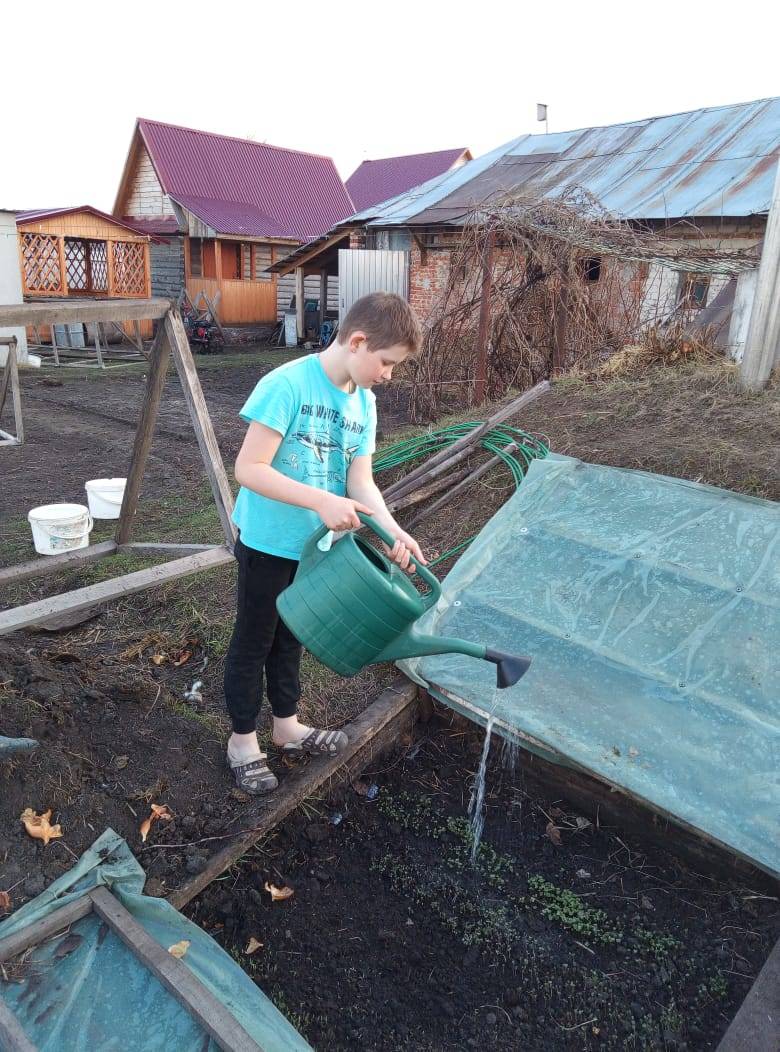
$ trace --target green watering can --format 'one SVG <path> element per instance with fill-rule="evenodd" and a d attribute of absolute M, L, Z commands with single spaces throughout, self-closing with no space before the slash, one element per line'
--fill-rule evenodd
<path fill-rule="evenodd" d="M 511 655 L 460 639 L 422 634 L 415 625 L 419 618 L 436 603 L 442 593 L 439 581 L 427 568 L 417 563 L 416 574 L 431 587 L 429 595 L 421 596 L 406 573 L 362 537 L 349 531 L 326 552 L 317 546 L 329 531 L 324 524 L 307 539 L 293 583 L 278 596 L 277 609 L 283 621 L 304 647 L 332 671 L 351 677 L 368 664 L 445 653 L 460 653 L 489 661 L 497 665 L 497 684 L 501 689 L 515 684 L 530 666 L 530 658 Z M 360 520 L 371 529 L 390 547 L 396 540 L 370 516 L 359 513 Z"/>

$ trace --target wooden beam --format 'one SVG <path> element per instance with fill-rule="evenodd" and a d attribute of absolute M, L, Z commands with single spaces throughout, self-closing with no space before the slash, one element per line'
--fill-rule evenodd
<path fill-rule="evenodd" d="M 0 588 L 64 570 L 77 568 L 81 565 L 96 561 L 117 551 L 116 541 L 109 540 L 58 555 L 44 556 L 21 564 L 0 569 Z"/>
<path fill-rule="evenodd" d="M 756 391 L 764 387 L 780 355 L 780 159 L 777 166 L 772 199 L 769 213 L 745 348 L 740 368 L 740 382 L 747 390 Z"/>
<path fill-rule="evenodd" d="M 327 783 L 345 782 L 359 772 L 377 755 L 398 739 L 401 733 L 414 723 L 417 717 L 418 690 L 416 684 L 399 675 L 391 685 L 347 728 L 349 743 L 344 751 L 335 757 L 318 760 L 289 775 L 281 787 L 266 800 L 258 801 L 248 813 L 249 820 L 255 821 L 254 827 L 239 834 L 232 842 L 212 857 L 204 870 L 187 883 L 169 895 L 168 900 L 177 908 L 182 908 L 269 832 L 304 800 Z"/>
<path fill-rule="evenodd" d="M 184 961 L 175 957 L 148 934 L 132 915 L 107 888 L 100 886 L 93 889 L 88 893 L 95 911 L 132 952 L 158 979 L 225 1052 L 263 1052 L 262 1048 L 240 1024 L 229 1010 L 197 977 Z"/>
<path fill-rule="evenodd" d="M 72 298 L 0 306 L 0 326 L 17 326 L 63 324 L 77 323 L 123 321 L 137 319 L 156 319 L 164 317 L 170 306 L 170 301 L 162 298 L 140 299 L 90 299 Z"/>
<path fill-rule="evenodd" d="M 717 1052 L 776 1052 L 780 1047 L 780 943 L 779 939 L 717 1048 Z"/>
<path fill-rule="evenodd" d="M 203 289 L 202 289 L 200 294 L 205 302 L 206 308 L 213 322 L 217 327 L 224 343 L 227 344 L 227 336 L 220 322 L 217 311 L 218 303 L 221 296 L 221 290 L 218 290 L 213 302 Z"/>
<path fill-rule="evenodd" d="M 494 455 L 472 472 L 468 473 L 461 479 L 448 488 L 444 494 L 432 503 L 421 510 L 406 524 L 410 530 L 450 501 L 460 492 L 472 484 L 493 468 L 503 462 L 499 455 Z M 503 447 L 502 453 L 507 454 L 514 453 L 518 448 L 515 442 L 511 442 Z"/>
<path fill-rule="evenodd" d="M 295 270 L 296 322 L 297 336 L 299 340 L 305 338 L 304 325 L 305 321 L 304 310 L 304 271 L 302 266 L 297 266 Z"/>
<path fill-rule="evenodd" d="M 167 331 L 164 324 L 159 324 L 150 355 L 151 368 L 147 379 L 145 393 L 131 456 L 115 538 L 116 544 L 124 544 L 129 541 L 136 512 L 148 456 L 153 440 L 154 430 L 163 388 L 165 384 L 171 349 Z"/>
<path fill-rule="evenodd" d="M 320 328 L 325 320 L 327 309 L 328 287 L 328 274 L 326 269 L 320 269 L 320 312 Z"/>
<path fill-rule="evenodd" d="M 484 401 L 486 388 L 488 347 L 491 329 L 491 309 L 492 279 L 495 237 L 494 231 L 490 230 L 487 235 L 484 251 L 482 284 L 476 350 L 474 401 L 476 405 L 481 405 Z"/>
<path fill-rule="evenodd" d="M 153 587 L 158 587 L 176 579 L 232 562 L 234 557 L 228 548 L 221 546 L 209 551 L 201 552 L 71 591 L 45 599 L 39 600 L 0 612 L 0 636 L 28 627 L 60 613 L 87 609 L 97 604 L 128 595 Z"/>
<path fill-rule="evenodd" d="M 231 549 L 234 545 L 237 532 L 232 520 L 233 498 L 204 396 L 181 317 L 178 311 L 172 311 L 166 316 L 164 324 L 189 411 L 213 494 L 226 542 Z"/>
<path fill-rule="evenodd" d="M 29 1040 L 16 1017 L 4 1001 L 0 998 L 0 1048 L 5 1052 L 38 1052 L 38 1047 Z"/>
<path fill-rule="evenodd" d="M 140 555 L 148 555 L 161 554 L 172 555 L 177 554 L 181 555 L 190 554 L 201 551 L 210 551 L 222 546 L 214 544 L 151 542 L 131 542 L 119 546 L 119 553 L 132 553 Z"/>
<path fill-rule="evenodd" d="M 92 912 L 92 902 L 85 893 L 78 898 L 74 899 L 43 917 L 29 924 L 12 934 L 0 939 L 0 962 L 7 961 L 69 927 Z"/>

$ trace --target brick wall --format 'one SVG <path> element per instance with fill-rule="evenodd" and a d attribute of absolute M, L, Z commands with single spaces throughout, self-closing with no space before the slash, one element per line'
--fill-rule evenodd
<path fill-rule="evenodd" d="M 446 288 L 450 270 L 450 249 L 425 250 L 424 259 L 418 242 L 413 242 L 410 252 L 409 302 L 422 322 L 435 317 L 442 295 Z"/>
<path fill-rule="evenodd" d="M 150 246 L 151 290 L 153 296 L 172 298 L 177 297 L 184 283 L 184 250 L 182 237 L 170 237 L 159 243 L 152 242 Z"/>

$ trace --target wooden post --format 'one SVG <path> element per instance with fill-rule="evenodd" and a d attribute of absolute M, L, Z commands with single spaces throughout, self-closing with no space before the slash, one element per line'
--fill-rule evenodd
<path fill-rule="evenodd" d="M 60 282 L 61 292 L 64 296 L 68 294 L 68 286 L 64 250 L 64 237 L 57 236 L 58 255 L 60 268 L 61 280 Z"/>
<path fill-rule="evenodd" d="M 152 443 L 155 423 L 170 357 L 170 345 L 164 324 L 160 324 L 150 354 L 151 367 L 131 457 L 115 539 L 117 544 L 127 543 L 130 538 L 149 451 Z"/>
<path fill-rule="evenodd" d="M 780 160 L 777 167 L 771 206 L 769 214 L 745 349 L 740 369 L 740 382 L 745 389 L 755 391 L 763 389 L 780 354 Z"/>
<path fill-rule="evenodd" d="M 105 368 L 105 366 L 102 355 L 100 335 L 100 323 L 95 323 L 95 344 L 97 363 L 100 368 Z M 108 345 L 106 342 L 106 349 L 108 352 Z"/>
<path fill-rule="evenodd" d="M 487 357 L 490 327 L 492 276 L 495 236 L 494 231 L 490 230 L 487 236 L 484 253 L 482 286 L 476 352 L 474 399 L 475 405 L 480 405 L 484 402 L 487 374 Z"/>
<path fill-rule="evenodd" d="M 181 317 L 178 311 L 171 310 L 165 318 L 164 327 L 181 383 L 217 508 L 224 535 L 229 549 L 234 547 L 236 536 L 236 528 L 232 522 L 233 498 L 191 351 Z"/>
<path fill-rule="evenodd" d="M 328 286 L 328 275 L 326 269 L 321 269 L 320 274 L 320 329 L 325 319 L 327 308 Z"/>
<path fill-rule="evenodd" d="M 298 339 L 305 339 L 304 324 L 305 320 L 304 309 L 304 274 L 303 267 L 296 267 L 295 272 L 295 289 L 296 311 L 296 326 Z"/>
<path fill-rule="evenodd" d="M 107 274 L 108 293 L 109 297 L 115 295 L 115 272 L 114 243 L 112 240 L 106 239 L 106 246 Z"/>
<path fill-rule="evenodd" d="M 222 242 L 216 238 L 214 240 L 215 266 L 215 277 L 218 283 L 221 284 L 223 278 L 222 259 Z"/>

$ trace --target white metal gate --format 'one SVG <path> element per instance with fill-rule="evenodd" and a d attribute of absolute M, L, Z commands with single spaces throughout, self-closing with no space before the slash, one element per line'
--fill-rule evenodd
<path fill-rule="evenodd" d="M 339 321 L 341 322 L 353 303 L 362 296 L 375 291 L 383 291 L 396 293 L 407 300 L 409 291 L 409 253 L 405 251 L 353 249 L 339 249 Z"/>

